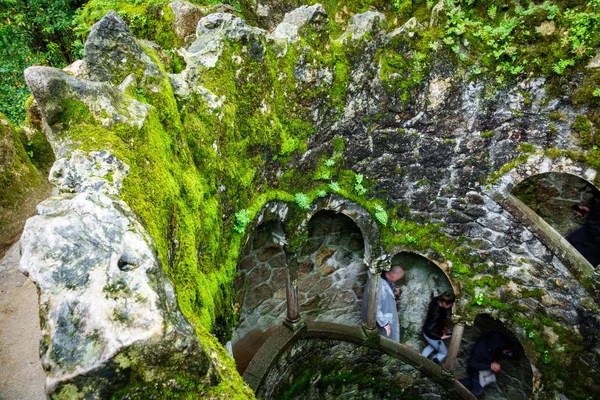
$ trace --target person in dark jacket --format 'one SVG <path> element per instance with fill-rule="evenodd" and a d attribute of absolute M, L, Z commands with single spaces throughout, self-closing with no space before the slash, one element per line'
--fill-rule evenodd
<path fill-rule="evenodd" d="M 467 369 L 468 376 L 458 381 L 470 390 L 475 397 L 480 396 L 483 392 L 483 388 L 480 382 L 480 374 L 484 371 L 489 371 L 494 374 L 500 371 L 501 367 L 498 361 L 503 355 L 512 356 L 512 352 L 507 347 L 507 340 L 504 334 L 498 331 L 494 331 L 487 334 L 478 340 L 472 350 Z"/>
<path fill-rule="evenodd" d="M 451 336 L 445 333 L 445 325 L 448 310 L 452 307 L 455 301 L 455 297 L 453 293 L 447 291 L 439 296 L 433 298 L 429 305 L 425 322 L 423 326 L 423 334 L 426 340 L 430 344 L 422 351 L 422 356 L 427 357 L 434 353 L 432 360 L 437 363 L 441 363 L 446 358 L 448 351 L 446 346 L 443 341 Z"/>
<path fill-rule="evenodd" d="M 573 207 L 575 215 L 586 218 L 586 222 L 583 226 L 568 234 L 567 239 L 570 244 L 577 249 L 580 254 L 589 261 L 592 266 L 597 267 L 600 263 L 600 198 L 597 194 L 591 201 L 589 206 L 579 205 Z"/>

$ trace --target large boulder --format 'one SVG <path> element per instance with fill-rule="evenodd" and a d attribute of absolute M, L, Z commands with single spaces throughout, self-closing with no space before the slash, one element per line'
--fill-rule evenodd
<path fill-rule="evenodd" d="M 135 73 L 142 84 L 153 86 L 156 91 L 162 75 L 158 66 L 144 50 L 127 25 L 117 13 L 111 10 L 102 19 L 92 26 L 90 33 L 84 47 L 84 69 L 90 81 L 110 82 L 115 85 L 120 84 L 130 73 Z"/>
<path fill-rule="evenodd" d="M 175 1 L 169 4 L 174 14 L 174 18 L 173 28 L 178 37 L 186 43 L 190 42 L 195 38 L 194 36 L 198 22 L 203 16 L 202 10 L 198 7 L 185 1 Z"/>
<path fill-rule="evenodd" d="M 291 43 L 297 42 L 301 36 L 305 36 L 312 30 L 316 32 L 320 32 L 327 27 L 329 23 L 326 12 L 320 3 L 310 6 L 303 6 L 286 14 L 282 22 L 276 28 L 271 37 L 276 40 L 282 40 Z"/>
<path fill-rule="evenodd" d="M 82 122 L 75 120 L 63 120 L 64 115 L 74 116 L 74 107 L 81 107 L 79 114 L 89 112 L 94 119 L 98 121 L 105 127 L 110 127 L 118 123 L 125 124 L 133 128 L 141 129 L 151 106 L 138 101 L 127 95 L 117 88 L 107 83 L 81 80 L 62 70 L 50 67 L 28 67 L 24 73 L 26 82 L 36 101 L 43 119 L 47 137 L 57 157 L 63 157 L 74 147 L 71 138 L 62 134 L 70 125 Z M 79 115 L 84 120 L 86 115 Z"/>
<path fill-rule="evenodd" d="M 38 286 L 43 340 L 41 351 L 42 363 L 47 373 L 47 392 L 61 398 L 107 398 L 134 383 L 138 386 L 156 386 L 176 390 L 176 379 L 186 379 L 201 384 L 214 384 L 218 376 L 210 359 L 197 340 L 194 330 L 179 310 L 173 286 L 165 276 L 155 253 L 152 240 L 126 203 L 118 199 L 121 181 L 129 168 L 106 151 L 87 154 L 76 150 L 69 160 L 59 159 L 53 169 L 53 180 L 64 193 L 38 204 L 37 216 L 28 219 L 21 239 L 21 253 L 20 269 Z M 107 172 L 104 177 L 96 176 L 93 172 Z"/>
<path fill-rule="evenodd" d="M 249 46 L 250 54 L 256 58 L 262 58 L 265 52 L 263 41 L 265 31 L 258 28 L 249 26 L 244 20 L 232 14 L 226 13 L 214 13 L 203 18 L 199 21 L 196 32 L 197 38 L 187 50 L 182 50 L 183 55 L 187 64 L 201 66 L 211 68 L 215 67 L 218 60 L 225 46 L 225 41 L 236 42 L 240 42 L 245 45 Z"/>

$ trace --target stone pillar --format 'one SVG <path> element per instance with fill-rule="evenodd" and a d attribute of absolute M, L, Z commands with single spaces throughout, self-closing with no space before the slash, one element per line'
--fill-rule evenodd
<path fill-rule="evenodd" d="M 456 366 L 456 360 L 458 352 L 464 331 L 465 327 L 463 323 L 459 323 L 454 326 L 451 339 L 448 355 L 445 362 L 444 367 L 447 371 L 454 371 Z"/>
<path fill-rule="evenodd" d="M 286 322 L 293 324 L 299 321 L 300 317 L 299 313 L 298 292 L 298 281 L 296 268 L 292 266 L 291 268 L 288 262 L 287 275 L 286 294 L 287 310 Z M 286 259 L 289 258 L 286 252 Z"/>
<path fill-rule="evenodd" d="M 368 304 L 367 317 L 366 328 L 370 330 L 376 330 L 376 320 L 378 297 L 379 293 L 380 281 L 381 280 L 380 273 L 375 273 L 377 274 L 372 274 L 369 280 L 369 291 Z"/>

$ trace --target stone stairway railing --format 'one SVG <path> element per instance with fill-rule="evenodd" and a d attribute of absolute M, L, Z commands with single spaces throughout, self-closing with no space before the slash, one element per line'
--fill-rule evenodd
<path fill-rule="evenodd" d="M 500 204 L 514 217 L 523 224 L 545 245 L 551 250 L 579 281 L 600 307 L 600 271 L 596 271 L 594 267 L 562 236 L 555 229 L 520 200 L 510 193 L 506 197 L 497 199 Z"/>
<path fill-rule="evenodd" d="M 375 331 L 368 335 L 363 327 L 343 325 L 334 323 L 309 321 L 299 329 L 294 330 L 285 325 L 280 326 L 277 330 L 260 348 L 248 366 L 243 375 L 244 379 L 255 392 L 259 390 L 270 369 L 287 348 L 300 339 L 328 339 L 349 342 L 375 349 L 400 360 L 412 366 L 429 378 L 439 384 L 449 392 L 453 399 L 475 400 L 470 391 L 457 381 L 453 374 L 445 371 L 441 366 L 422 356 L 411 348 L 407 346 L 382 337 Z"/>

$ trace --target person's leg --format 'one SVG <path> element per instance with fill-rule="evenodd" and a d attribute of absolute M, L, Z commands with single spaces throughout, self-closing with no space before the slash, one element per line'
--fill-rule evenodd
<path fill-rule="evenodd" d="M 435 340 L 425 335 L 424 336 L 425 338 L 430 345 L 437 353 L 431 359 L 435 362 L 440 362 L 439 353 L 442 345 L 445 349 L 445 346 L 442 340 Z M 444 358 L 447 354 L 447 350 L 446 349 L 446 355 L 445 353 Z"/>
<path fill-rule="evenodd" d="M 430 345 L 428 345 L 423 351 L 421 355 L 426 358 L 428 358 L 435 349 Z"/>
<path fill-rule="evenodd" d="M 471 388 L 472 386 L 471 378 L 470 377 L 460 378 L 459 381 L 460 383 L 467 388 Z"/>
<path fill-rule="evenodd" d="M 422 352 L 421 355 L 426 358 L 428 358 L 435 349 L 434 347 L 429 344 Z M 427 342 L 429 342 L 429 341 L 426 335 L 423 334 L 423 335 Z"/>
<path fill-rule="evenodd" d="M 476 397 L 480 396 L 483 392 L 483 388 L 480 383 L 479 378 L 479 371 L 472 371 L 470 374 L 472 385 L 470 389 L 473 395 Z"/>
<path fill-rule="evenodd" d="M 448 350 L 444 342 L 442 341 L 440 341 L 441 343 L 440 347 L 438 349 L 438 353 L 435 357 L 439 360 L 440 363 L 444 361 L 448 354 Z"/>

